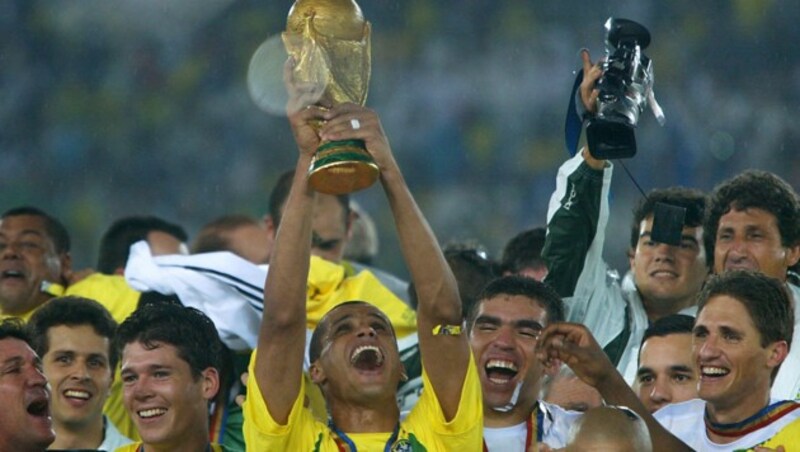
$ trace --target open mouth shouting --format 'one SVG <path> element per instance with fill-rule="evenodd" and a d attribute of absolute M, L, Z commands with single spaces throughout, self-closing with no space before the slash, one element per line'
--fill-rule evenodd
<path fill-rule="evenodd" d="M 362 345 L 357 347 L 352 353 L 350 358 L 350 362 L 356 369 L 364 371 L 372 371 L 380 369 L 384 363 L 384 355 L 382 351 L 379 347 L 372 345 Z"/>
<path fill-rule="evenodd" d="M 491 382 L 498 385 L 505 385 L 513 381 L 518 373 L 517 365 L 512 361 L 501 359 L 489 359 L 484 368 L 488 380 Z"/>
<path fill-rule="evenodd" d="M 7 269 L 0 271 L 0 281 L 4 282 L 21 281 L 19 282 L 25 281 L 26 277 L 25 272 L 20 269 Z"/>
<path fill-rule="evenodd" d="M 31 415 L 38 418 L 49 418 L 50 415 L 49 410 L 49 403 L 46 397 L 37 397 L 28 404 L 25 410 Z"/>

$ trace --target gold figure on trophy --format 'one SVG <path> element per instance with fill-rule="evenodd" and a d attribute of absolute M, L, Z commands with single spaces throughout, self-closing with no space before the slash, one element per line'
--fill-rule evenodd
<path fill-rule="evenodd" d="M 370 24 L 364 18 L 361 10 L 354 0 L 297 0 L 289 11 L 286 30 L 282 36 L 286 50 L 295 62 L 292 77 L 297 81 L 324 89 L 317 105 L 327 107 L 346 102 L 365 105 L 371 69 L 370 56 Z M 331 194 L 342 194 L 360 190 L 373 184 L 378 177 L 379 169 L 367 151 L 362 140 L 343 140 L 323 143 L 317 150 L 309 170 L 310 183 L 319 192 Z"/>

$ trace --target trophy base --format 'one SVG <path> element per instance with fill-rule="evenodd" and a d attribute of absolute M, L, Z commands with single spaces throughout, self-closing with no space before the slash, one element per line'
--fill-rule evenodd
<path fill-rule="evenodd" d="M 336 195 L 345 194 L 361 190 L 371 186 L 377 179 L 379 175 L 379 169 L 367 151 L 362 140 L 345 140 L 325 143 L 317 149 L 309 169 L 309 182 L 314 189 L 321 193 Z"/>

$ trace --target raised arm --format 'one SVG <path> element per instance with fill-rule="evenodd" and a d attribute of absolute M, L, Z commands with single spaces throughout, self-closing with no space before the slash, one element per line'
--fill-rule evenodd
<path fill-rule="evenodd" d="M 317 106 L 299 109 L 289 106 L 289 118 L 299 151 L 294 178 L 272 251 L 264 292 L 264 310 L 259 334 L 255 368 L 257 382 L 272 418 L 280 424 L 286 424 L 292 407 L 298 397 L 302 376 L 306 334 L 306 291 L 310 259 L 312 210 L 315 197 L 314 191 L 309 187 L 306 175 L 314 152 L 319 144 L 319 137 L 309 123 L 313 120 L 322 118 L 325 112 Z"/>
<path fill-rule="evenodd" d="M 600 270 L 605 227 L 608 220 L 608 191 L 610 184 L 612 167 L 606 168 L 606 162 L 594 159 L 585 147 L 580 153 L 562 165 L 558 172 L 555 191 L 550 200 L 547 217 L 548 227 L 546 240 L 542 255 L 548 265 L 549 272 L 546 282 L 563 297 L 572 297 L 575 293 L 579 280 L 584 273 L 597 271 L 598 276 L 604 277 L 604 269 Z M 602 74 L 600 66 L 592 63 L 588 51 L 584 50 L 581 54 L 584 74 L 576 107 L 587 114 L 594 112 L 598 93 L 595 84 Z M 591 275 L 583 276 L 584 281 Z"/>
<path fill-rule="evenodd" d="M 455 279 L 428 224 L 410 193 L 394 157 L 377 115 L 369 109 L 350 104 L 333 108 L 327 125 L 323 130 L 323 138 L 333 140 L 356 138 L 364 140 L 367 149 L 379 167 L 381 181 L 394 217 L 403 254 L 418 295 L 418 337 L 424 367 L 447 420 L 451 420 L 455 415 L 459 405 L 462 387 L 470 357 L 470 351 L 465 335 L 434 335 L 433 330 L 439 326 L 460 326 L 462 321 L 460 300 Z M 358 130 L 352 130 L 350 119 L 358 119 L 362 127 Z"/>
<path fill-rule="evenodd" d="M 661 426 L 643 405 L 637 396 L 627 384 L 587 329 L 583 325 L 568 323 L 554 323 L 545 328 L 538 340 L 537 347 L 539 356 L 545 363 L 551 360 L 558 360 L 569 366 L 572 371 L 583 381 L 598 390 L 606 403 L 630 408 L 637 412 L 645 421 L 650 432 L 654 451 L 690 451 L 691 449 Z"/>

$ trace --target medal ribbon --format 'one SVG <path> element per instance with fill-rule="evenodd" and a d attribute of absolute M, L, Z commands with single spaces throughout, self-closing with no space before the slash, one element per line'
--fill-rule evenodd
<path fill-rule="evenodd" d="M 538 402 L 530 416 L 526 421 L 526 433 L 525 450 L 528 451 L 535 436 L 537 442 L 541 442 L 543 437 L 543 432 L 538 427 L 543 423 L 543 412 L 540 408 Z M 484 439 L 483 444 L 483 451 L 488 452 L 488 448 Z"/>
<path fill-rule="evenodd" d="M 800 408 L 800 404 L 789 400 L 777 402 L 762 409 L 753 415 L 742 421 L 728 424 L 716 423 L 710 420 L 707 407 L 704 418 L 707 430 L 717 435 L 725 437 L 740 437 L 757 430 L 777 420 L 795 410 Z"/>
<path fill-rule="evenodd" d="M 329 421 L 329 427 L 333 434 L 333 438 L 338 448 L 339 452 L 357 452 L 357 449 L 354 443 L 347 434 L 338 429 L 331 418 Z M 384 448 L 384 452 L 390 452 L 392 447 L 397 440 L 399 435 L 399 421 L 393 431 Z"/>

